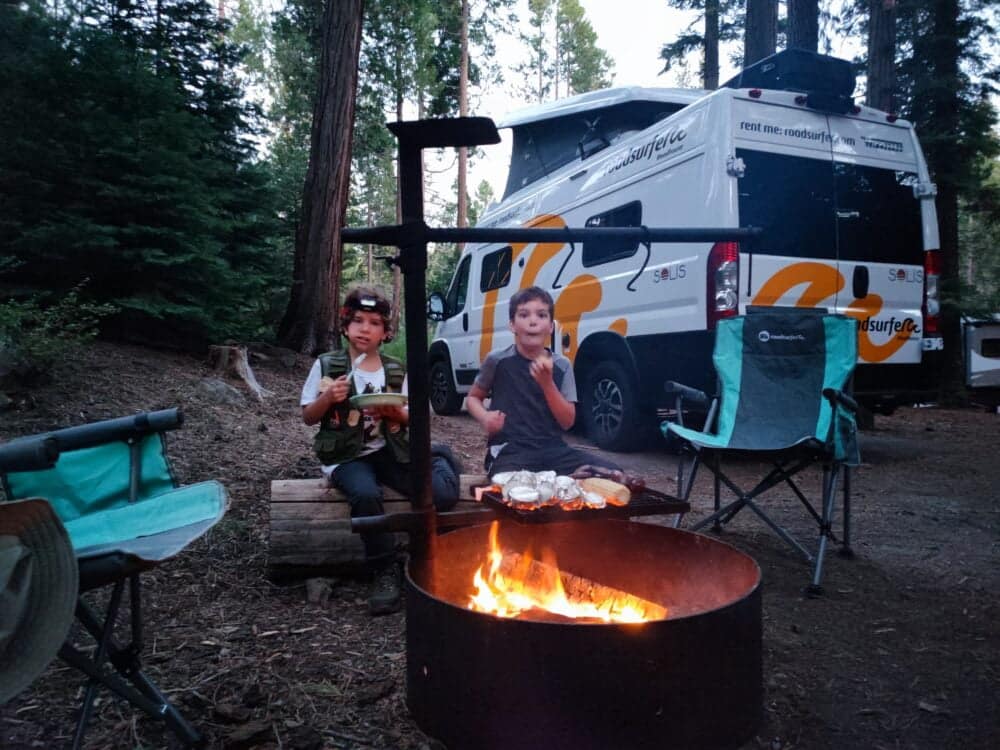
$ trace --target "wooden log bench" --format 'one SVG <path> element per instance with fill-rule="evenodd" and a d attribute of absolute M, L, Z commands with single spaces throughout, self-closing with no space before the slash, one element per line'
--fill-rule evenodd
<path fill-rule="evenodd" d="M 364 550 L 360 536 L 351 531 L 350 509 L 344 493 L 329 486 L 324 478 L 273 480 L 271 486 L 268 563 L 268 573 L 271 578 L 284 580 L 329 575 L 357 573 L 364 569 Z M 487 484 L 488 476 L 480 474 L 461 474 L 460 479 L 460 501 L 454 510 L 482 507 L 473 501 L 474 487 Z M 389 488 L 382 487 L 386 514 L 412 510 L 408 498 Z M 406 535 L 398 534 L 396 543 L 405 545 Z"/>

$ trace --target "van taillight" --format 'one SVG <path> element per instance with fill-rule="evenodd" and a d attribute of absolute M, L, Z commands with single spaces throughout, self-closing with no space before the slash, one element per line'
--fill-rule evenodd
<path fill-rule="evenodd" d="M 735 242 L 721 242 L 713 245 L 708 257 L 707 276 L 707 296 L 706 300 L 707 316 L 707 328 L 712 331 L 720 319 L 736 316 L 738 312 L 739 244 Z"/>
<path fill-rule="evenodd" d="M 933 250 L 925 252 L 924 265 L 924 296 L 923 309 L 924 337 L 941 333 L 940 322 L 940 309 L 939 282 L 941 270 L 941 260 L 940 251 Z"/>

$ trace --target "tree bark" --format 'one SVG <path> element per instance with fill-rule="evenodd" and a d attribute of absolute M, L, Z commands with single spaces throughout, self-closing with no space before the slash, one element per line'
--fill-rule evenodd
<path fill-rule="evenodd" d="M 296 237 L 292 288 L 288 307 L 279 330 L 279 338 L 283 345 L 303 353 L 314 354 L 331 348 L 336 340 L 338 292 L 341 268 L 341 250 L 340 231 L 344 224 L 348 196 L 358 64 L 360 49 L 363 0 L 340 0 L 327 3 L 323 15 L 322 44 L 318 90 L 312 123 L 310 157 L 304 185 L 301 215 Z"/>
<path fill-rule="evenodd" d="M 961 155 L 960 108 L 961 81 L 960 76 L 960 41 L 958 35 L 960 11 L 958 0 L 934 0 L 932 7 L 933 14 L 929 61 L 934 77 L 934 84 L 928 94 L 930 110 L 935 133 L 925 134 L 924 140 L 928 161 L 938 189 L 936 202 L 942 266 L 942 287 L 946 298 L 942 307 L 942 321 L 946 359 L 942 382 L 945 395 L 955 393 L 962 387 L 964 366 L 960 332 L 960 313 L 958 306 L 959 253 L 958 248 L 959 183 L 964 162 Z"/>
<path fill-rule="evenodd" d="M 776 49 L 777 27 L 777 0 L 747 0 L 745 39 L 744 48 L 744 67 L 748 67 L 759 60 L 773 54 Z"/>
<path fill-rule="evenodd" d="M 704 54 L 703 87 L 708 90 L 717 89 L 719 84 L 719 0 L 705 0 L 705 21 Z"/>
<path fill-rule="evenodd" d="M 866 103 L 871 107 L 885 111 L 894 111 L 895 67 L 896 0 L 870 0 L 869 5 L 870 10 L 868 44 L 867 83 Z"/>
<path fill-rule="evenodd" d="M 788 48 L 799 48 L 814 52 L 818 51 L 818 0 L 787 0 Z"/>

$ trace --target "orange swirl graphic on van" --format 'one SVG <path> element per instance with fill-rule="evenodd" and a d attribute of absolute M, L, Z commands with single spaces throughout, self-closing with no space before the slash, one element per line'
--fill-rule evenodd
<path fill-rule="evenodd" d="M 832 303 L 836 294 L 846 286 L 846 280 L 836 267 L 816 262 L 803 262 L 790 265 L 777 272 L 765 282 L 750 304 L 773 306 L 797 287 L 805 285 L 805 289 L 793 305 L 806 308 L 822 306 L 824 302 Z M 919 330 L 912 320 L 908 319 L 898 326 L 894 326 L 892 337 L 882 345 L 872 342 L 868 331 L 862 326 L 858 332 L 859 357 L 865 362 L 883 362 L 898 351 Z M 871 293 L 860 299 L 856 299 L 845 309 L 845 314 L 863 323 L 876 318 L 882 310 L 884 302 L 881 296 Z"/>
<path fill-rule="evenodd" d="M 496 288 L 485 292 L 483 308 L 479 358 L 482 362 L 493 349 L 493 332 L 495 324 L 497 302 L 500 288 Z M 564 247 L 564 243 L 540 243 L 528 260 L 518 288 L 525 288 L 533 285 L 538 273 L 544 264 Z M 543 214 L 525 223 L 526 228 L 566 228 L 566 223 L 560 216 Z M 511 266 L 515 263 L 530 243 L 512 243 Z"/>
<path fill-rule="evenodd" d="M 570 361 L 574 361 L 579 346 L 579 326 L 583 314 L 595 310 L 599 306 L 602 298 L 602 289 L 600 281 L 597 277 L 589 274 L 583 274 L 573 279 L 564 289 L 556 302 L 555 315 L 561 326 L 561 330 L 564 335 L 569 334 L 569 347 L 564 349 L 563 353 Z"/>
<path fill-rule="evenodd" d="M 858 335 L 859 354 L 864 361 L 873 362 L 883 361 L 891 356 L 903 346 L 917 331 L 916 324 L 908 318 L 897 325 L 893 325 L 894 331 L 892 336 L 885 344 L 877 345 L 871 341 L 868 331 L 863 328 L 859 328 Z M 879 295 L 871 293 L 861 299 L 855 299 L 846 310 L 844 314 L 859 321 L 859 324 L 876 317 L 883 307 L 883 300 Z M 894 319 L 891 323 L 896 324 Z"/>
<path fill-rule="evenodd" d="M 752 304 L 757 305 L 772 306 L 778 304 L 779 300 L 798 286 L 807 285 L 795 304 L 798 307 L 818 307 L 822 301 L 835 296 L 847 283 L 836 268 L 825 264 L 813 262 L 804 262 L 790 265 L 777 272 L 765 282 L 754 298 Z"/>

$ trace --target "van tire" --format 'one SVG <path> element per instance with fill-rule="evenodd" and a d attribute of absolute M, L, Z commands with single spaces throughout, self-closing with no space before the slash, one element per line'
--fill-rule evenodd
<path fill-rule="evenodd" d="M 429 388 L 430 404 L 437 415 L 450 416 L 458 414 L 461 410 L 463 398 L 456 390 L 450 365 L 446 360 L 438 359 L 432 363 L 429 376 Z"/>
<path fill-rule="evenodd" d="M 636 391 L 635 380 L 622 365 L 613 361 L 604 361 L 596 365 L 587 379 L 586 391 L 584 395 L 584 421 L 587 437 L 595 442 L 601 449 L 613 451 L 633 451 L 645 436 L 645 431 L 636 427 L 642 422 Z"/>

